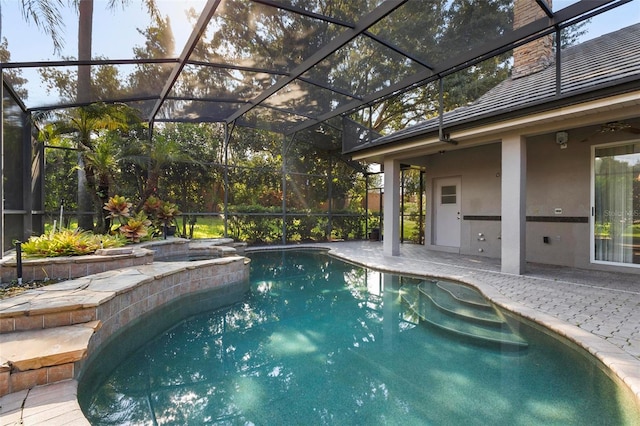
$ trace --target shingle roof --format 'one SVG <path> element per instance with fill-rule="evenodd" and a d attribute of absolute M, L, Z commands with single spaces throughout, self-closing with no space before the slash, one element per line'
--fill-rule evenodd
<path fill-rule="evenodd" d="M 640 23 L 622 29 L 562 50 L 561 77 L 561 94 L 581 93 L 590 89 L 596 89 L 609 85 L 630 77 L 640 77 Z M 474 102 L 443 114 L 443 128 L 497 116 L 537 104 L 547 103 L 556 100 L 556 87 L 555 64 L 544 70 L 521 78 L 505 80 Z M 374 140 L 369 143 L 354 147 L 354 151 L 411 138 L 437 131 L 439 119 L 436 117 Z"/>

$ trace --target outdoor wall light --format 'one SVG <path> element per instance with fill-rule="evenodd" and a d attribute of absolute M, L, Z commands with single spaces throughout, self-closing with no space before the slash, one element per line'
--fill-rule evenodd
<path fill-rule="evenodd" d="M 567 147 L 568 139 L 568 133 L 566 132 L 557 132 L 556 135 L 556 143 L 561 147 L 559 148 L 564 149 Z"/>

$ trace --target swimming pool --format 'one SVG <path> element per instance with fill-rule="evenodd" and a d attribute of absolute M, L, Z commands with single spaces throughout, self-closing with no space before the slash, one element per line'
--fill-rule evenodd
<path fill-rule="evenodd" d="M 242 302 L 231 307 L 187 318 L 155 337 L 146 335 L 142 323 L 127 339 L 147 342 L 121 362 L 114 352 L 105 352 L 101 362 L 87 368 L 111 373 L 97 381 L 81 380 L 79 396 L 83 411 L 92 424 L 507 424 L 610 424 L 614 425 L 637 424 L 639 416 L 629 392 L 617 386 L 601 369 L 597 361 L 526 324 L 515 327 L 527 344 L 525 348 L 484 344 L 428 326 L 403 298 L 403 286 L 418 285 L 419 281 L 391 275 L 385 275 L 334 259 L 323 253 L 308 251 L 271 251 L 252 254 L 251 291 Z M 160 314 L 146 321 L 156 327 L 168 316 Z"/>

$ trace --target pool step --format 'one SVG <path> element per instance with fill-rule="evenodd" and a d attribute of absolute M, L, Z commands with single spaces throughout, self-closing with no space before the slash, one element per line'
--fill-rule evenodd
<path fill-rule="evenodd" d="M 462 337 L 469 338 L 481 343 L 514 349 L 524 349 L 528 347 L 527 342 L 513 330 L 497 310 L 487 302 L 481 294 L 470 287 L 455 283 L 439 281 L 423 281 L 417 284 L 406 284 L 401 287 L 401 296 L 415 314 L 423 321 L 442 330 Z"/>
<path fill-rule="evenodd" d="M 447 292 L 461 303 L 466 305 L 470 305 L 481 309 L 494 310 L 492 305 L 488 302 L 484 296 L 476 290 L 468 286 L 446 281 L 438 281 L 434 284 L 439 288 Z M 420 284 L 433 283 L 430 281 L 424 281 Z"/>
<path fill-rule="evenodd" d="M 86 356 L 89 342 L 95 331 L 100 328 L 101 322 L 97 320 L 81 324 L 34 330 L 17 331 L 0 335 L 0 396 L 46 384 L 73 379 L 75 363 Z"/>
<path fill-rule="evenodd" d="M 430 298 L 432 303 L 438 308 L 453 317 L 460 318 L 461 320 L 473 323 L 481 323 L 496 326 L 502 325 L 504 321 L 493 307 L 481 294 L 468 287 L 442 281 L 423 281 L 417 285 L 419 293 Z"/>

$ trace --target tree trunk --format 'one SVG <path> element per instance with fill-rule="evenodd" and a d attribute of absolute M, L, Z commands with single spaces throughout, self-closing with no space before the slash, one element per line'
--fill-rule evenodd
<path fill-rule="evenodd" d="M 93 0 L 80 0 L 79 5 L 78 49 L 78 60 L 91 60 L 92 28 Z M 83 229 L 88 230 L 93 230 L 94 225 L 93 220 L 93 214 L 85 213 L 94 211 L 91 195 L 88 192 L 86 172 L 85 165 L 81 158 L 82 154 L 79 154 L 78 181 L 78 209 L 80 213 L 78 217 L 78 226 Z M 91 67 L 87 65 L 78 66 L 77 101 L 83 103 L 90 101 L 91 73 Z"/>
<path fill-rule="evenodd" d="M 88 185 L 85 164 L 82 157 L 82 153 L 78 153 L 78 168 L 77 172 L 78 178 L 78 212 L 79 210 L 78 219 L 78 227 L 84 230 L 93 230 L 94 223 L 93 222 L 93 214 L 89 214 L 94 210 L 90 193 L 88 189 Z"/>
<path fill-rule="evenodd" d="M 158 172 L 151 170 L 148 175 L 143 192 L 142 191 L 140 202 L 136 207 L 136 211 L 139 211 L 143 206 L 146 200 L 152 195 L 157 194 L 159 179 L 160 177 Z"/>

